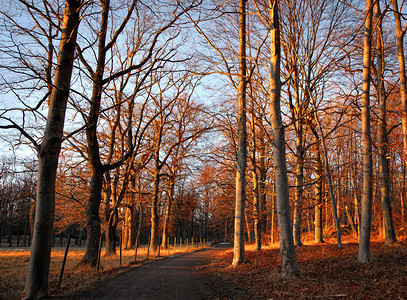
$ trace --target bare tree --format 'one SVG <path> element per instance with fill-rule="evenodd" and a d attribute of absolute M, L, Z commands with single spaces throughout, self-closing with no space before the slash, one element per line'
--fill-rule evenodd
<path fill-rule="evenodd" d="M 25 288 L 25 299 L 38 299 L 47 296 L 48 278 L 55 208 L 55 188 L 58 160 L 61 147 L 66 110 L 71 84 L 71 77 L 73 68 L 75 44 L 80 20 L 80 11 L 82 4 L 82 0 L 66 0 L 61 33 L 61 37 L 53 85 L 50 81 L 52 62 L 52 44 L 50 40 L 48 51 L 48 67 L 46 71 L 50 93 L 45 94 L 44 101 L 49 96 L 48 102 L 49 104 L 47 121 L 42 141 L 39 145 L 22 127 L 13 122 L 9 126 L 1 127 L 18 129 L 25 137 L 29 139 L 36 149 L 38 154 L 38 174 L 35 219 L 31 252 Z M 39 12 L 31 3 L 23 2 L 27 9 Z M 45 7 L 50 8 L 46 2 Z M 48 18 L 47 21 L 53 22 Z"/>
<path fill-rule="evenodd" d="M 385 234 L 385 244 L 392 245 L 397 242 L 393 221 L 390 193 L 390 176 L 388 162 L 388 153 L 387 122 L 387 96 L 385 91 L 384 76 L 384 66 L 383 27 L 383 20 L 384 14 L 382 14 L 379 1 L 376 1 L 374 5 L 375 9 L 377 38 L 376 37 L 377 78 L 376 88 L 379 105 L 378 139 L 379 155 L 379 169 L 380 191 L 382 204 L 383 218 L 383 222 Z"/>
<path fill-rule="evenodd" d="M 282 275 L 286 277 L 296 276 L 300 273 L 297 263 L 295 252 L 290 214 L 289 195 L 289 188 L 287 172 L 285 149 L 285 142 L 284 129 L 282 121 L 280 103 L 281 88 L 280 75 L 280 57 L 281 53 L 280 42 L 280 32 L 279 19 L 278 0 L 270 1 L 269 13 L 270 25 L 270 53 L 271 51 L 270 62 L 271 71 L 270 78 L 270 104 L 271 120 L 273 131 L 273 138 L 274 160 L 275 175 L 277 202 L 277 208 L 280 242 L 280 248 L 282 263 Z"/>
<path fill-rule="evenodd" d="M 244 240 L 244 228 L 246 193 L 245 187 L 246 183 L 247 148 L 246 117 L 246 91 L 247 87 L 246 70 L 246 0 L 239 0 L 239 69 L 238 102 L 238 146 L 237 159 L 236 182 L 235 226 L 234 237 L 234 254 L 232 264 L 234 268 L 245 261 Z"/>
<path fill-rule="evenodd" d="M 361 113 L 362 121 L 362 140 L 363 144 L 362 149 L 363 173 L 362 202 L 362 206 L 360 230 L 360 237 L 358 255 L 358 261 L 362 263 L 366 263 L 370 261 L 370 238 L 372 211 L 372 182 L 372 169 L 373 165 L 372 158 L 372 151 L 370 121 L 370 92 L 371 70 L 372 25 L 373 7 L 373 0 L 366 0 L 366 12 L 364 38 L 363 67 L 362 101 Z"/>

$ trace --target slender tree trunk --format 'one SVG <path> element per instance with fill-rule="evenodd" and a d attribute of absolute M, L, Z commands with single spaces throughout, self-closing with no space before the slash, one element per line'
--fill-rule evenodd
<path fill-rule="evenodd" d="M 250 246 L 252 243 L 252 234 L 251 219 L 249 218 L 247 210 L 245 212 L 245 220 L 246 230 L 247 238 L 247 242 Z"/>
<path fill-rule="evenodd" d="M 401 21 L 401 14 L 399 9 L 397 0 L 392 0 L 392 3 L 395 20 L 396 30 L 396 34 L 398 57 L 399 68 L 400 82 L 400 88 L 401 104 L 402 112 L 401 116 L 402 124 L 403 145 L 404 155 L 404 161 L 407 161 L 407 85 L 406 68 L 404 52 L 404 43 L 405 29 L 403 29 Z M 403 170 L 407 173 L 407 167 Z"/>
<path fill-rule="evenodd" d="M 81 264 L 89 264 L 95 267 L 98 259 L 98 253 L 100 234 L 100 222 L 99 213 L 102 191 L 102 185 L 103 175 L 105 171 L 100 158 L 100 152 L 98 140 L 97 129 L 99 118 L 103 83 L 103 79 L 106 57 L 105 47 L 109 13 L 110 4 L 110 0 L 101 1 L 102 7 L 99 36 L 98 37 L 98 54 L 96 70 L 92 77 L 93 81 L 92 95 L 90 103 L 90 108 L 86 124 L 87 151 L 89 162 L 89 167 L 91 172 L 90 193 L 86 206 L 87 242 L 87 248 L 84 256 L 81 261 Z"/>
<path fill-rule="evenodd" d="M 47 122 L 42 143 L 38 149 L 38 175 L 35 222 L 31 252 L 25 287 L 25 299 L 38 299 L 47 296 L 48 279 L 54 218 L 55 206 L 55 184 L 59 154 L 61 146 L 66 108 L 69 95 L 74 56 L 74 52 L 80 16 L 79 9 L 82 1 L 67 0 L 65 6 L 64 16 L 56 70 L 54 83 L 49 101 L 49 109 Z"/>
<path fill-rule="evenodd" d="M 315 243 L 324 243 L 323 236 L 322 212 L 322 203 L 323 205 L 322 196 L 322 163 L 320 155 L 320 151 L 319 142 L 317 142 L 315 148 L 315 161 L 316 165 L 315 180 L 316 180 L 315 187 L 315 197 L 314 220 L 314 239 Z"/>
<path fill-rule="evenodd" d="M 125 212 L 122 225 L 123 235 L 123 242 L 122 240 L 123 249 L 129 249 L 132 247 L 130 243 L 130 228 L 132 225 L 132 218 L 133 212 L 131 208 L 129 207 L 125 207 Z"/>
<path fill-rule="evenodd" d="M 236 183 L 236 198 L 235 211 L 234 234 L 234 252 L 232 265 L 234 268 L 245 261 L 244 241 L 245 209 L 246 196 L 245 191 L 245 179 L 247 160 L 247 144 L 246 121 L 246 91 L 247 87 L 246 70 L 246 6 L 247 0 L 239 0 L 239 76 L 238 99 L 238 149 L 237 160 Z"/>
<path fill-rule="evenodd" d="M 136 222 L 138 214 L 136 210 L 135 209 L 135 205 L 132 205 L 131 210 L 129 224 L 129 229 L 128 238 L 127 249 L 131 249 L 134 248 L 135 243 L 136 231 Z"/>
<path fill-rule="evenodd" d="M 302 127 L 302 119 L 298 121 L 297 130 L 297 134 L 296 145 L 297 149 L 296 158 L 296 170 L 295 193 L 294 218 L 294 246 L 302 246 L 301 238 L 302 216 L 302 193 L 303 195 L 304 162 L 302 142 L 302 136 L 303 132 Z"/>
<path fill-rule="evenodd" d="M 324 164 L 325 168 L 329 194 L 331 202 L 333 219 L 336 227 L 337 244 L 339 248 L 342 247 L 340 221 L 338 215 L 336 204 L 335 195 L 334 195 L 332 179 L 329 164 L 327 147 L 325 142 L 325 138 L 323 133 L 322 126 L 319 120 L 317 113 L 315 112 L 314 116 L 317 126 L 319 133 L 323 151 L 324 157 Z M 328 223 L 326 220 L 326 224 Z M 328 214 L 325 215 L 328 216 Z"/>
<path fill-rule="evenodd" d="M 163 229 L 163 235 L 161 248 L 163 249 L 167 249 L 168 243 L 167 244 L 168 234 L 168 230 L 170 217 L 174 194 L 175 184 L 175 175 L 174 178 L 170 178 L 170 184 L 168 192 L 168 199 L 166 208 L 165 213 Z"/>
<path fill-rule="evenodd" d="M 142 228 L 143 216 L 143 206 L 141 202 L 139 205 L 139 215 L 137 231 L 135 242 L 135 247 L 139 247 L 140 245 L 140 237 Z"/>
<path fill-rule="evenodd" d="M 261 242 L 260 215 L 259 190 L 258 186 L 259 186 L 257 178 L 257 173 L 258 172 L 254 171 L 252 173 L 254 189 L 253 206 L 254 235 L 255 239 L 255 251 L 260 251 L 261 249 Z"/>
<path fill-rule="evenodd" d="M 388 144 L 387 137 L 387 117 L 386 113 L 387 107 L 387 101 L 385 93 L 384 79 L 384 56 L 383 52 L 382 19 L 380 8 L 380 4 L 377 0 L 375 3 L 377 24 L 377 40 L 376 45 L 378 90 L 377 95 L 378 95 L 379 109 L 378 139 L 379 145 L 379 168 L 380 190 L 382 204 L 383 218 L 383 223 L 385 235 L 385 245 L 394 245 L 397 241 L 393 220 L 390 193 L 390 175 L 387 157 L 388 153 L 387 144 Z"/>
<path fill-rule="evenodd" d="M 257 157 L 257 147 L 256 124 L 255 108 L 254 110 L 255 103 L 252 100 L 251 122 L 252 136 L 252 143 L 253 143 L 251 156 L 252 168 L 253 197 L 253 211 L 252 209 L 253 217 L 253 221 L 255 245 L 255 251 L 261 251 L 261 224 L 260 217 L 261 213 L 260 209 L 261 207 L 260 203 L 259 188 L 258 172 Z"/>
<path fill-rule="evenodd" d="M 104 200 L 102 209 L 103 221 L 103 226 L 105 234 L 106 241 L 105 256 L 110 256 L 116 254 L 114 242 L 114 237 L 115 231 L 113 227 L 112 209 L 113 203 L 111 206 L 112 196 L 112 185 L 111 181 L 110 172 L 105 172 L 105 177 Z"/>
<path fill-rule="evenodd" d="M 362 263 L 366 263 L 370 261 L 370 238 L 372 211 L 372 165 L 373 167 L 372 156 L 371 134 L 370 125 L 370 81 L 371 77 L 370 73 L 371 61 L 371 47 L 373 4 L 373 0 L 366 0 L 366 14 L 365 25 L 364 44 L 363 67 L 362 101 L 361 112 L 362 110 L 362 159 L 363 167 L 362 206 L 359 247 L 358 254 L 358 261 Z"/>
<path fill-rule="evenodd" d="M 267 221 L 266 204 L 267 199 L 266 188 L 266 178 L 267 174 L 266 163 L 266 149 L 265 145 L 263 129 L 261 127 L 261 134 L 259 138 L 260 153 L 259 164 L 259 183 L 258 183 L 260 211 L 261 212 L 260 217 L 260 229 L 263 234 L 266 230 Z"/>
<path fill-rule="evenodd" d="M 275 241 L 274 235 L 275 233 L 275 209 L 276 211 L 275 204 L 276 200 L 273 194 L 271 202 L 271 223 L 270 238 L 270 242 L 272 245 Z"/>
<path fill-rule="evenodd" d="M 289 188 L 286 162 L 284 129 L 281 116 L 280 101 L 281 86 L 280 79 L 280 57 L 281 53 L 280 42 L 280 29 L 278 11 L 278 0 L 273 0 L 269 9 L 271 23 L 270 38 L 270 51 L 271 49 L 270 64 L 271 71 L 270 78 L 270 104 L 271 120 L 273 136 L 274 162 L 277 201 L 277 210 L 280 240 L 280 247 L 282 267 L 282 273 L 283 277 L 289 277 L 296 276 L 300 273 L 297 262 L 295 251 L 290 213 L 289 196 Z"/>
<path fill-rule="evenodd" d="M 155 177 L 154 175 L 154 180 L 153 193 L 151 201 L 151 223 L 150 244 L 150 251 L 156 252 L 158 245 L 158 207 L 159 189 L 160 177 L 159 170 L 156 170 Z"/>
<path fill-rule="evenodd" d="M 34 229 L 35 215 L 36 208 L 36 204 L 35 202 L 31 205 L 30 210 L 30 216 L 29 214 L 30 221 L 29 219 L 30 223 L 30 235 L 33 236 Z M 5 220 L 3 223 L 3 227 L 5 224 Z"/>
<path fill-rule="evenodd" d="M 345 206 L 345 209 L 348 220 L 348 223 L 351 225 L 352 231 L 355 237 L 356 235 L 357 237 L 357 231 L 355 225 L 355 223 L 351 215 L 347 206 Z"/>

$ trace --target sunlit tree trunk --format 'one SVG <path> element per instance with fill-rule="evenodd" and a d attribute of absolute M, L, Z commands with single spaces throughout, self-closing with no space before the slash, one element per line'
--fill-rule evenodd
<path fill-rule="evenodd" d="M 244 241 L 245 209 L 246 196 L 245 191 L 245 180 L 247 160 L 247 144 L 246 121 L 246 91 L 247 87 L 246 70 L 246 0 L 239 0 L 239 75 L 238 98 L 238 147 L 237 160 L 236 183 L 236 198 L 235 211 L 234 234 L 234 252 L 232 264 L 234 268 L 245 261 Z"/>
<path fill-rule="evenodd" d="M 255 104 L 252 100 L 251 117 L 252 144 L 251 158 L 252 168 L 253 199 L 253 224 L 255 244 L 255 251 L 261 251 L 261 223 L 260 219 L 261 213 L 260 197 L 258 171 L 259 168 L 257 162 L 257 142 L 256 127 Z"/>
<path fill-rule="evenodd" d="M 140 245 L 140 239 L 142 227 L 143 221 L 143 216 L 144 212 L 143 209 L 143 205 L 140 201 L 139 206 L 139 213 L 138 224 L 136 236 L 135 241 L 135 247 L 139 247 Z"/>
<path fill-rule="evenodd" d="M 167 243 L 168 237 L 169 225 L 170 221 L 171 211 L 174 197 L 175 187 L 175 174 L 173 178 L 171 176 L 168 190 L 168 194 L 167 205 L 165 211 L 164 221 L 163 230 L 162 244 L 161 247 L 163 249 L 167 249 L 168 241 Z"/>
<path fill-rule="evenodd" d="M 111 204 L 112 198 L 112 184 L 111 179 L 110 172 L 106 172 L 104 178 L 105 185 L 103 193 L 103 205 L 102 209 L 103 221 L 103 226 L 105 234 L 106 241 L 106 245 L 105 256 L 115 255 L 116 253 L 114 245 L 114 231 L 111 225 L 111 221 L 110 221 L 112 210 Z"/>
<path fill-rule="evenodd" d="M 65 6 L 61 38 L 55 75 L 54 84 L 51 95 L 49 99 L 49 111 L 43 140 L 38 150 L 38 176 L 36 206 L 36 211 L 31 252 L 27 274 L 25 288 L 25 299 L 39 299 L 47 295 L 48 279 L 50 261 L 55 205 L 55 184 L 58 161 L 62 140 L 65 114 L 70 88 L 74 57 L 74 52 L 78 28 L 80 20 L 80 15 L 79 10 L 81 5 L 81 1 L 71 0 L 67 0 Z"/>
<path fill-rule="evenodd" d="M 373 4 L 373 0 L 366 0 L 366 14 L 365 23 L 364 44 L 363 67 L 362 100 L 361 114 L 362 122 L 362 161 L 363 165 L 362 206 L 360 229 L 360 235 L 358 255 L 358 261 L 362 263 L 366 263 L 370 261 L 370 238 L 372 211 L 372 188 L 373 184 L 372 175 L 372 169 L 373 165 L 372 158 L 371 132 L 370 127 L 370 95 L 371 65 L 372 26 Z"/>
<path fill-rule="evenodd" d="M 160 174 L 160 170 L 156 168 L 154 176 L 153 190 L 150 211 L 151 209 L 151 214 L 150 221 L 151 219 L 150 247 L 150 251 L 151 251 L 155 252 L 158 247 L 158 206 L 159 194 Z"/>
<path fill-rule="evenodd" d="M 259 186 L 257 176 L 257 172 L 253 170 L 252 175 L 252 179 L 254 188 L 253 205 L 253 220 L 255 243 L 255 250 L 260 252 L 261 248 L 261 240 L 260 219 L 260 213 L 259 192 Z"/>
<path fill-rule="evenodd" d="M 385 235 L 385 245 L 392 245 L 397 242 L 393 220 L 390 193 L 390 176 L 387 155 L 388 157 L 387 140 L 387 118 L 386 114 L 387 106 L 387 102 L 384 83 L 384 61 L 383 44 L 382 17 L 380 9 L 380 4 L 377 0 L 375 3 L 377 35 L 376 49 L 377 65 L 377 94 L 379 105 L 378 137 L 379 151 L 379 167 L 380 191 L 382 204 L 383 218 L 383 223 Z"/>
<path fill-rule="evenodd" d="M 129 249 L 132 247 L 132 243 L 130 241 L 130 228 L 131 228 L 133 224 L 132 220 L 133 210 L 129 207 L 124 207 L 125 211 L 122 228 L 123 232 L 123 249 Z"/>
<path fill-rule="evenodd" d="M 343 246 L 342 244 L 341 233 L 340 221 L 338 215 L 332 180 L 330 168 L 328 157 L 328 152 L 322 127 L 321 123 L 318 116 L 315 111 L 314 116 L 315 121 L 316 121 L 322 147 L 323 153 L 327 184 L 332 207 L 332 213 L 334 222 L 336 229 L 337 244 L 339 248 Z M 327 211 L 326 209 L 326 216 L 328 217 Z"/>
<path fill-rule="evenodd" d="M 314 154 L 314 161 L 316 165 L 315 168 L 315 186 L 314 190 L 315 195 L 314 220 L 314 239 L 315 243 L 324 243 L 323 236 L 322 212 L 323 197 L 322 199 L 322 187 L 323 169 L 320 152 L 321 151 L 320 146 L 319 137 L 317 132 L 313 127 L 312 129 L 313 133 L 316 139 L 315 149 Z"/>
<path fill-rule="evenodd" d="M 296 167 L 295 174 L 296 178 L 295 183 L 295 193 L 294 216 L 294 246 L 302 246 L 301 236 L 302 218 L 302 201 L 303 189 L 304 167 L 303 138 L 303 128 L 302 124 L 303 120 L 301 119 L 297 121 L 296 130 L 297 137 L 296 138 L 296 148 L 297 146 L 296 155 Z M 297 113 L 299 109 L 297 105 Z"/>
<path fill-rule="evenodd" d="M 102 194 L 102 185 L 103 175 L 105 171 L 100 158 L 100 152 L 97 133 L 97 129 L 99 118 L 102 94 L 103 79 L 106 56 L 106 48 L 105 50 L 110 4 L 110 0 L 101 1 L 102 7 L 99 36 L 98 34 L 98 54 L 96 72 L 92 74 L 93 84 L 91 102 L 89 113 L 86 122 L 87 149 L 91 178 L 89 186 L 90 192 L 87 202 L 86 209 L 87 241 L 87 246 L 86 251 L 81 263 L 88 264 L 95 266 L 97 262 L 100 232 L 101 223 L 100 225 L 99 211 Z"/>
<path fill-rule="evenodd" d="M 407 155 L 407 87 L 406 68 L 404 52 L 404 37 L 407 29 L 402 27 L 401 18 L 401 14 L 399 9 L 397 0 L 392 0 L 392 3 L 395 21 L 396 29 L 396 34 L 398 57 L 400 82 L 401 109 L 402 109 L 401 119 L 402 121 L 403 146 L 404 150 L 404 161 L 406 161 Z M 407 168 L 404 168 L 404 172 L 407 172 Z"/>
<path fill-rule="evenodd" d="M 274 162 L 277 202 L 277 210 L 280 240 L 280 247 L 282 267 L 282 275 L 285 277 L 297 276 L 299 272 L 295 251 L 290 213 L 289 196 L 289 188 L 286 162 L 284 129 L 282 121 L 280 105 L 281 82 L 280 81 L 280 57 L 281 53 L 280 42 L 280 32 L 278 10 L 278 0 L 270 1 L 271 7 L 269 7 L 270 21 L 270 66 L 271 70 L 270 79 L 270 104 L 271 120 L 273 136 Z"/>
<path fill-rule="evenodd" d="M 267 175 L 266 162 L 266 153 L 265 140 L 264 134 L 261 123 L 261 133 L 259 137 L 259 150 L 260 154 L 259 161 L 259 181 L 258 185 L 260 210 L 261 214 L 260 215 L 260 229 L 263 234 L 266 229 L 267 220 L 266 207 L 267 196 L 266 191 L 266 179 Z"/>

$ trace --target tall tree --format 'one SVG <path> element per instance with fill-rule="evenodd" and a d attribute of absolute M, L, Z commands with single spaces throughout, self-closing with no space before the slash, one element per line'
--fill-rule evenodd
<path fill-rule="evenodd" d="M 52 90 L 49 100 L 49 109 L 47 122 L 42 143 L 37 146 L 38 154 L 38 176 L 36 206 L 35 220 L 33 238 L 25 288 L 25 299 L 39 299 L 47 295 L 48 279 L 55 208 L 55 189 L 56 175 L 59 155 L 61 147 L 66 108 L 69 95 L 74 58 L 74 52 L 80 17 L 81 0 L 66 0 L 59 51 Z"/>
<path fill-rule="evenodd" d="M 373 166 L 372 155 L 371 129 L 370 122 L 370 92 L 371 70 L 372 27 L 373 5 L 373 0 L 366 0 L 366 12 L 364 32 L 363 72 L 361 117 L 362 119 L 362 165 L 363 170 L 362 201 L 362 207 L 360 229 L 360 235 L 358 255 L 358 261 L 362 263 L 366 263 L 370 261 L 370 239 L 372 210 L 372 198 L 373 200 L 372 186 L 373 182 L 372 177 L 372 170 Z"/>
<path fill-rule="evenodd" d="M 388 161 L 388 153 L 387 122 L 387 96 L 385 91 L 384 76 L 384 62 L 383 27 L 383 20 L 384 14 L 381 13 L 380 2 L 376 0 L 375 4 L 376 26 L 377 37 L 376 39 L 377 77 L 376 87 L 379 106 L 378 134 L 379 162 L 379 171 L 380 191 L 380 195 L 382 203 L 383 221 L 385 236 L 385 244 L 391 245 L 397 242 L 393 221 L 390 191 L 390 177 Z"/>
<path fill-rule="evenodd" d="M 407 29 L 407 25 L 403 28 L 401 20 L 402 16 L 401 11 L 402 8 L 399 8 L 397 0 L 391 0 L 392 3 L 395 21 L 398 59 L 399 69 L 401 105 L 401 111 L 403 144 L 404 156 L 403 163 L 404 161 L 403 181 L 406 182 L 407 178 L 407 169 L 406 165 L 407 157 L 407 83 L 406 68 L 404 48 L 404 39 Z M 406 200 L 405 189 L 402 194 L 402 203 L 404 204 L 405 198 Z M 404 1 L 401 2 L 405 5 Z"/>
<path fill-rule="evenodd" d="M 282 265 L 282 276 L 287 277 L 300 275 L 295 252 L 290 214 L 289 195 L 289 186 L 288 181 L 285 148 L 285 138 L 280 105 L 281 86 L 280 77 L 280 58 L 281 54 L 278 0 L 274 0 L 270 2 L 269 12 L 270 26 L 270 67 L 271 71 L 270 78 L 270 107 L 273 138 L 274 160 L 278 220 L 280 241 L 280 249 Z"/>
<path fill-rule="evenodd" d="M 314 154 L 314 161 L 316 165 L 315 168 L 315 188 L 314 219 L 314 239 L 315 243 L 324 243 L 323 236 L 322 212 L 323 202 L 322 191 L 323 183 L 322 185 L 323 175 L 323 169 L 321 157 L 321 148 L 320 144 L 321 144 L 318 132 L 315 127 L 311 125 L 311 129 L 316 141 L 314 147 L 315 147 Z"/>
<path fill-rule="evenodd" d="M 238 146 L 237 159 L 236 182 L 236 201 L 235 205 L 234 238 L 234 252 L 232 264 L 234 268 L 245 261 L 244 238 L 245 213 L 246 191 L 245 187 L 246 183 L 245 174 L 246 176 L 247 156 L 247 143 L 246 120 L 246 100 L 247 80 L 246 75 L 247 71 L 246 62 L 246 10 L 247 0 L 239 0 L 239 68 L 238 103 Z"/>

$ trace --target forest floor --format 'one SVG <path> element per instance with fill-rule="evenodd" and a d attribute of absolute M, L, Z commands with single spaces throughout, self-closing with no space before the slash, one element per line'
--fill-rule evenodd
<path fill-rule="evenodd" d="M 381 239 L 372 238 L 371 247 L 371 263 L 361 264 L 357 262 L 358 245 L 354 240 L 345 238 L 343 248 L 338 248 L 333 239 L 321 244 L 311 244 L 307 243 L 301 247 L 296 247 L 296 254 L 301 274 L 298 278 L 290 279 L 283 279 L 280 274 L 281 266 L 280 254 L 278 245 L 273 245 L 264 250 L 258 252 L 251 250 L 246 251 L 246 262 L 236 268 L 228 268 L 232 260 L 233 255 L 232 250 L 227 251 L 220 256 L 214 257 L 201 267 L 201 271 L 211 282 L 212 287 L 217 291 L 217 299 L 334 299 L 338 298 L 349 299 L 407 299 L 407 240 L 399 238 L 400 243 L 391 247 L 386 247 Z"/>

